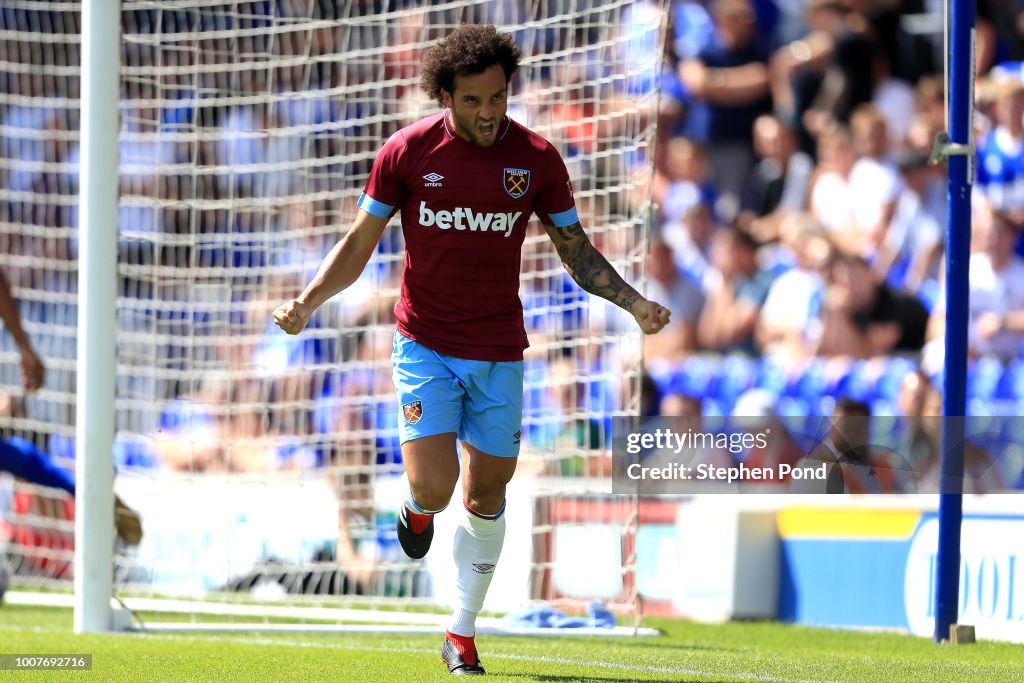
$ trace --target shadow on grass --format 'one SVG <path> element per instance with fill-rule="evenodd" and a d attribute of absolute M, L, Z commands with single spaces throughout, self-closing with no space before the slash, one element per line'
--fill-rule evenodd
<path fill-rule="evenodd" d="M 716 645 L 664 642 L 651 642 L 647 639 L 638 639 L 630 643 L 631 648 L 638 647 L 657 649 L 666 649 L 684 651 L 698 651 L 732 653 L 749 652 L 749 648 L 741 647 L 728 647 Z"/>
<path fill-rule="evenodd" d="M 531 675 L 523 674 L 523 678 L 528 676 L 531 680 L 549 682 L 582 683 L 669 683 L 680 680 L 677 674 L 653 674 L 657 677 L 613 677 L 603 676 L 582 678 L 578 676 L 544 675 Z M 701 679 L 702 683 L 734 683 L 735 679 Z M 516 675 L 509 678 L 516 678 Z"/>

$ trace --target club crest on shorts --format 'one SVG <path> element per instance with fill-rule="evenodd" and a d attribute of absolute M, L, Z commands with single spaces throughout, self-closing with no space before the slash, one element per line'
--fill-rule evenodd
<path fill-rule="evenodd" d="M 419 422 L 423 413 L 421 401 L 415 401 L 402 405 L 404 419 L 410 424 L 415 424 Z"/>
<path fill-rule="evenodd" d="M 517 199 L 525 195 L 529 187 L 531 173 L 529 170 L 517 168 L 505 168 L 503 177 L 504 179 L 504 189 L 512 198 Z"/>

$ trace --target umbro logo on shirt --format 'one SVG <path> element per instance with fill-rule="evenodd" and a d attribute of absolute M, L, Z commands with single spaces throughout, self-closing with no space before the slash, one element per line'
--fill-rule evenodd
<path fill-rule="evenodd" d="M 424 185 L 426 187 L 441 187 L 442 185 L 441 181 L 444 179 L 444 176 L 435 172 L 431 172 L 423 176 L 423 179 L 427 181 Z"/>

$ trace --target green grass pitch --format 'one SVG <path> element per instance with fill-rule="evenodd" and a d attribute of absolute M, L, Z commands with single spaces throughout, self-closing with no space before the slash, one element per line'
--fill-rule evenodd
<path fill-rule="evenodd" d="M 489 680 L 521 682 L 621 681 L 784 682 L 852 681 L 899 682 L 1024 681 L 1024 646 L 984 641 L 973 645 L 937 646 L 929 640 L 891 634 L 858 633 L 765 623 L 701 625 L 671 620 L 649 620 L 666 633 L 661 637 L 628 639 L 481 636 L 478 643 Z M 439 659 L 440 637 L 333 634 L 163 634 L 73 635 L 71 610 L 7 605 L 0 608 L 0 653 L 93 654 L 92 672 L 0 672 L 0 680 L 195 681 L 338 681 L 399 683 L 450 679 Z"/>

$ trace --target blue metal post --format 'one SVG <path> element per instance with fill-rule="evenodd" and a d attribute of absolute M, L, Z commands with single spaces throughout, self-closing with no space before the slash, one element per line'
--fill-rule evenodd
<path fill-rule="evenodd" d="M 957 623 L 960 564 L 960 540 L 962 513 L 963 445 L 966 404 L 967 350 L 971 200 L 973 155 L 955 154 L 949 155 L 948 211 L 946 262 L 946 294 L 945 365 L 943 385 L 943 416 L 941 467 L 941 487 L 939 499 L 939 524 L 934 641 L 948 640 L 950 624 Z M 951 144 L 968 145 L 971 139 L 973 103 L 973 66 L 975 11 L 973 0 L 951 0 L 949 51 L 950 78 L 948 100 Z"/>

